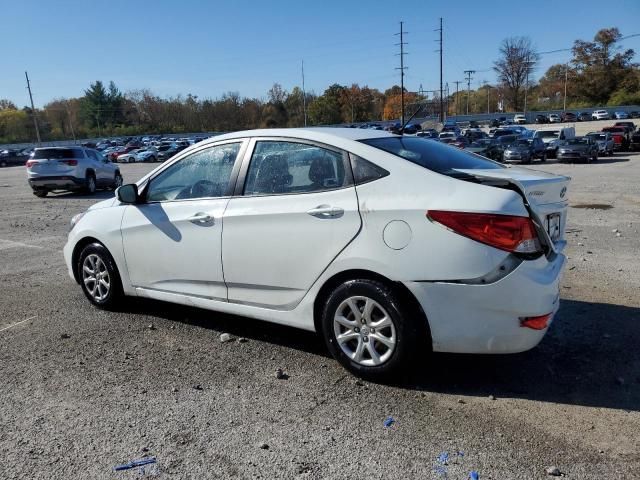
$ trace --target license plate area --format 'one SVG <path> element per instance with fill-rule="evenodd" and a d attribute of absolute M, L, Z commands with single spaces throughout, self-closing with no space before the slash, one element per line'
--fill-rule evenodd
<path fill-rule="evenodd" d="M 561 231 L 561 216 L 557 212 L 553 214 L 547 215 L 546 220 L 546 225 L 547 231 L 552 241 L 556 242 L 560 239 Z"/>

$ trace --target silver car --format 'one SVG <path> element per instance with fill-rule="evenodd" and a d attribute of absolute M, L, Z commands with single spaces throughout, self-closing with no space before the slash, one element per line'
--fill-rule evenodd
<path fill-rule="evenodd" d="M 44 197 L 51 191 L 83 190 L 91 195 L 99 188 L 116 188 L 122 185 L 122 177 L 119 168 L 98 151 L 82 147 L 48 147 L 44 148 L 36 148 L 26 164 L 29 184 L 35 196 Z"/>
<path fill-rule="evenodd" d="M 614 153 L 614 141 L 610 133 L 606 132 L 591 132 L 586 135 L 595 141 L 598 147 L 599 154 L 612 156 Z"/>

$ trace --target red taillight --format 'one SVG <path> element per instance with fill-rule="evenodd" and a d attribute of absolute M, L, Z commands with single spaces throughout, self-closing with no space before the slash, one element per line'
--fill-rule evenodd
<path fill-rule="evenodd" d="M 69 159 L 71 160 L 61 160 L 60 162 L 69 166 L 76 166 L 78 162 L 74 159 Z"/>
<path fill-rule="evenodd" d="M 480 242 L 508 252 L 525 253 L 536 253 L 540 251 L 540 246 L 534 225 L 530 218 L 527 217 L 493 214 L 430 210 L 426 213 L 428 218 L 445 226 L 459 234 Z"/>
<path fill-rule="evenodd" d="M 552 316 L 552 313 L 550 313 L 545 315 L 533 317 L 520 317 L 520 326 L 525 328 L 529 328 L 535 330 L 542 330 L 548 327 L 548 323 Z"/>
<path fill-rule="evenodd" d="M 26 162 L 26 168 L 28 169 L 32 167 L 33 165 L 37 163 L 37 162 L 33 160 L 30 160 Z"/>

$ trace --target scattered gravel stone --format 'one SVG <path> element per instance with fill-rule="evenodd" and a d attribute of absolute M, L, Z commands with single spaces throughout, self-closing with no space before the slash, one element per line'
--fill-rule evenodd
<path fill-rule="evenodd" d="M 549 466 L 551 467 L 547 467 L 546 470 L 547 475 L 552 476 L 561 476 L 561 472 L 560 471 L 557 467 L 553 466 Z"/>
<path fill-rule="evenodd" d="M 201 384 L 195 384 L 197 385 L 193 385 L 193 389 L 201 391 L 203 390 L 203 388 Z"/>
<path fill-rule="evenodd" d="M 586 253 L 589 254 L 593 254 L 593 252 L 589 250 L 588 249 Z"/>
<path fill-rule="evenodd" d="M 489 395 L 488 399 L 489 398 L 491 400 L 496 400 L 496 397 L 493 395 Z"/>
<path fill-rule="evenodd" d="M 153 324 L 149 324 L 147 328 L 150 330 L 156 330 L 156 328 L 154 324 L 152 323 Z"/>
<path fill-rule="evenodd" d="M 230 334 L 226 333 L 222 333 L 219 338 L 220 340 L 220 342 L 225 343 L 229 342 L 233 340 Z"/>
<path fill-rule="evenodd" d="M 621 233 L 617 232 L 619 233 L 616 233 L 616 237 L 621 237 Z"/>
<path fill-rule="evenodd" d="M 61 339 L 67 339 L 71 338 L 71 335 L 66 333 L 64 333 L 60 335 Z"/>
<path fill-rule="evenodd" d="M 275 375 L 276 379 L 282 380 L 286 380 L 290 377 L 280 368 L 277 368 L 275 372 Z"/>
<path fill-rule="evenodd" d="M 617 229 L 613 229 L 612 231 L 613 233 L 617 233 L 620 231 Z"/>
<path fill-rule="evenodd" d="M 577 245 L 580 246 L 584 246 L 584 245 L 582 242 L 578 242 Z"/>
<path fill-rule="evenodd" d="M 458 399 L 457 402 L 460 404 L 466 404 L 466 401 L 462 399 Z"/>
<path fill-rule="evenodd" d="M 173 387 L 172 390 L 173 393 L 177 393 L 179 391 L 177 387 Z"/>
<path fill-rule="evenodd" d="M 259 446 L 260 449 L 267 450 L 269 449 L 269 445 L 266 443 L 261 443 Z"/>
<path fill-rule="evenodd" d="M 246 343 L 248 341 L 247 338 L 243 337 L 240 337 L 238 340 L 239 343 Z"/>

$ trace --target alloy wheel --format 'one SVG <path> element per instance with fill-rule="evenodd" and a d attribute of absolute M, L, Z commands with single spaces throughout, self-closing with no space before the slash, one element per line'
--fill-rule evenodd
<path fill-rule="evenodd" d="M 377 302 L 369 297 L 361 296 L 354 296 L 346 299 L 339 305 L 334 316 L 334 333 L 336 341 L 343 352 L 353 361 L 364 366 L 377 366 L 382 364 L 390 358 L 396 348 L 397 340 L 396 329 L 392 319 L 385 309 Z"/>
<path fill-rule="evenodd" d="M 96 302 L 101 302 L 105 300 L 109 294 L 111 287 L 111 279 L 105 263 L 97 254 L 90 254 L 85 259 L 82 268 L 83 282 L 86 290 Z"/>

